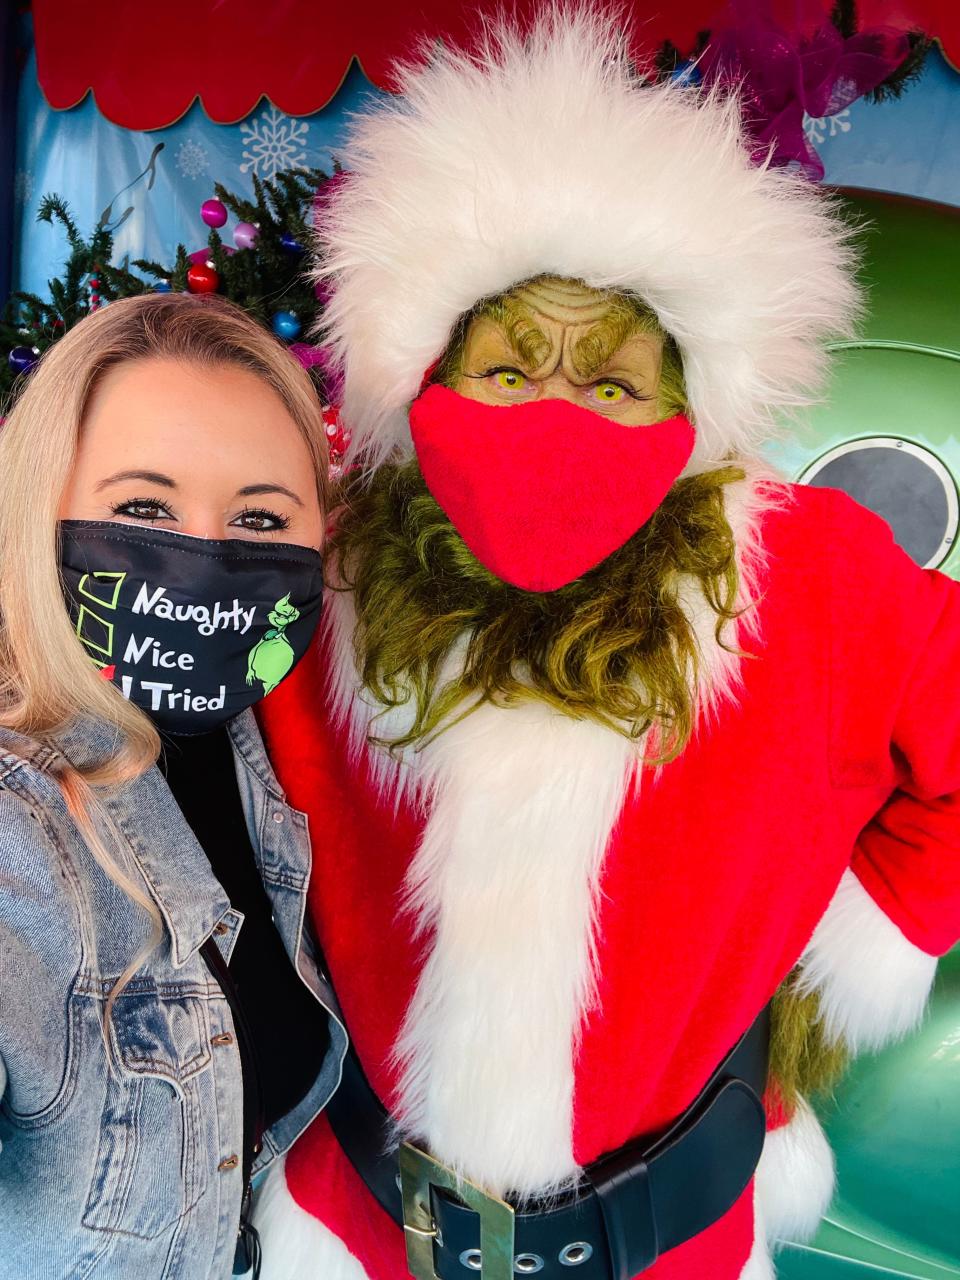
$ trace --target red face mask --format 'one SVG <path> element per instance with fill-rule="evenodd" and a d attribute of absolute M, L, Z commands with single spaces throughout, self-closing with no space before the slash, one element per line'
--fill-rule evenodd
<path fill-rule="evenodd" d="M 683 415 L 646 426 L 626 426 L 562 399 L 549 399 L 500 407 L 480 403 L 433 384 L 411 405 L 411 432 L 425 483 L 476 558 L 501 580 L 528 591 L 550 591 L 572 582 L 625 544 L 653 514 L 689 459 L 695 440 L 694 428 Z"/>

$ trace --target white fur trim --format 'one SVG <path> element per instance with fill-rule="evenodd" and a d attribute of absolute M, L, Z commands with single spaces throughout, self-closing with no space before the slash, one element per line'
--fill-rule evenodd
<path fill-rule="evenodd" d="M 413 703 L 385 710 L 365 689 L 356 667 L 354 637 L 356 618 L 353 593 L 347 589 L 328 592 L 321 624 L 321 635 L 328 654 L 328 696 L 335 722 L 347 733 L 349 757 L 355 762 L 365 756 L 376 791 L 383 797 L 398 800 L 404 792 L 413 800 L 417 789 L 416 769 L 418 753 L 412 750 L 392 752 L 369 748 L 369 737 L 376 737 L 388 740 L 402 736 L 411 726 L 414 713 Z M 455 653 L 447 661 L 448 668 L 457 661 Z"/>
<path fill-rule="evenodd" d="M 634 291 L 650 304 L 681 347 L 700 463 L 756 453 L 758 444 L 776 432 L 777 416 L 807 402 L 822 380 L 825 338 L 849 333 L 858 298 L 850 276 L 850 233 L 823 192 L 800 176 L 750 163 L 735 102 L 674 83 L 641 86 L 632 69 L 620 10 L 604 16 L 584 5 L 566 12 L 552 8 L 526 31 L 508 26 L 490 30 L 476 56 L 441 47 L 399 74 L 403 93 L 357 116 L 342 156 L 348 174 L 322 214 L 314 279 L 329 281 L 335 289 L 320 329 L 344 369 L 343 418 L 353 437 L 352 454 L 375 462 L 411 447 L 406 412 L 428 367 L 444 349 L 457 320 L 480 300 L 545 272 L 583 280 L 597 288 Z"/>
<path fill-rule="evenodd" d="M 760 641 L 760 612 L 758 608 L 766 560 L 762 537 L 762 523 L 766 512 L 790 502 L 790 488 L 769 468 L 761 463 L 739 459 L 734 463 L 746 472 L 745 479 L 728 485 L 724 489 L 725 514 L 734 540 L 739 584 L 736 605 L 741 614 L 734 622 L 725 624 L 721 632 L 724 648 L 716 641 L 716 613 L 704 596 L 701 583 L 692 576 L 681 582 L 677 597 L 696 634 L 700 666 L 699 677 L 694 691 L 697 729 L 713 725 L 723 705 L 736 701 L 741 682 L 742 660 L 738 650 L 755 651 Z"/>
<path fill-rule="evenodd" d="M 835 1166 L 833 1154 L 819 1121 L 808 1104 L 801 1098 L 793 1118 L 786 1124 L 768 1133 L 755 1177 L 756 1216 L 768 1241 L 774 1243 L 785 1240 L 804 1241 L 813 1235 L 831 1200 L 835 1184 Z"/>
<path fill-rule="evenodd" d="M 260 1234 L 263 1251 L 261 1280 L 368 1280 L 366 1272 L 340 1239 L 327 1229 L 319 1220 L 299 1206 L 290 1193 L 285 1176 L 285 1162 L 281 1160 L 275 1163 L 253 1197 L 252 1222 Z"/>
<path fill-rule="evenodd" d="M 502 1194 L 549 1192 L 570 1182 L 579 1173 L 572 1149 L 574 1049 L 583 1014 L 593 999 L 593 927 L 598 878 L 609 835 L 637 760 L 635 744 L 601 726 L 568 718 L 534 702 L 506 709 L 485 705 L 437 737 L 421 754 L 422 780 L 432 801 L 427 828 L 409 876 L 410 903 L 433 941 L 397 1047 L 404 1071 L 396 1109 L 403 1131 L 425 1139 L 433 1153 L 474 1181 Z"/>
<path fill-rule="evenodd" d="M 757 1235 L 750 1255 L 740 1275 L 739 1280 L 776 1280 L 776 1275 L 770 1253 L 762 1237 Z"/>
<path fill-rule="evenodd" d="M 888 916 L 877 905 L 851 870 L 846 871 L 801 960 L 800 993 L 817 992 L 826 1033 L 834 1042 L 842 1039 L 853 1053 L 875 1049 L 912 1031 L 922 1018 L 935 975 L 937 959 L 911 944 Z"/>
<path fill-rule="evenodd" d="M 762 1214 L 756 1193 L 754 1203 L 754 1239 L 750 1255 L 740 1274 L 739 1280 L 776 1280 L 776 1275 L 769 1246 L 764 1232 Z"/>

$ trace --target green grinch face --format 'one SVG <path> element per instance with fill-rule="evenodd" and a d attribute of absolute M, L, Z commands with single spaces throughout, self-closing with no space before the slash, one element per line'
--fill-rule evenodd
<path fill-rule="evenodd" d="M 268 615 L 268 619 L 273 627 L 281 629 L 293 622 L 299 617 L 299 610 L 289 602 L 289 595 L 285 595 Z"/>
<path fill-rule="evenodd" d="M 488 404 L 505 405 L 549 398 L 568 400 L 627 425 L 645 425 L 666 417 L 660 392 L 664 337 L 637 305 L 619 295 L 592 289 L 576 281 L 545 277 L 524 285 L 484 307 L 467 325 L 460 357 L 449 383 L 459 394 Z"/>

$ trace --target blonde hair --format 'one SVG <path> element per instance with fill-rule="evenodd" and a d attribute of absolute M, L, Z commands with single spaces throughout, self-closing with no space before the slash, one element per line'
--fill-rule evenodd
<path fill-rule="evenodd" d="M 308 373 L 254 318 L 233 304 L 214 296 L 149 294 L 115 301 L 86 317 L 48 350 L 28 377 L 0 435 L 0 725 L 33 738 L 54 737 L 80 718 L 93 717 L 113 728 L 116 747 L 108 757 L 81 768 L 70 764 L 56 773 L 69 810 L 101 868 L 152 918 L 155 933 L 147 948 L 132 960 L 111 991 L 105 1013 L 106 1026 L 116 996 L 163 935 L 162 919 L 157 906 L 117 862 L 125 846 L 116 831 L 112 853 L 96 829 L 93 814 L 109 827 L 105 809 L 96 801 L 96 790 L 127 782 L 153 765 L 159 753 L 159 738 L 151 720 L 101 676 L 78 641 L 65 606 L 59 560 L 58 513 L 73 468 L 84 417 L 91 395 L 107 370 L 125 362 L 151 358 L 171 359 L 202 367 L 237 365 L 263 379 L 278 395 L 303 436 L 315 468 L 321 511 L 327 510 L 327 451 L 319 398 Z"/>

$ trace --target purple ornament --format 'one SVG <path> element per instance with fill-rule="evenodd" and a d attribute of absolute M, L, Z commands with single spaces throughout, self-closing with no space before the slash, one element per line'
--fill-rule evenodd
<path fill-rule="evenodd" d="M 23 346 L 16 346 L 8 354 L 8 363 L 16 375 L 28 372 L 37 362 L 40 353 L 34 348 Z"/>
<path fill-rule="evenodd" d="M 228 215 L 227 210 L 223 203 L 218 199 L 213 198 L 205 201 L 201 207 L 201 216 L 205 224 L 213 228 L 220 228 L 226 223 Z"/>
<path fill-rule="evenodd" d="M 339 403 L 342 396 L 343 384 L 342 371 L 329 346 L 295 342 L 288 348 L 306 370 L 318 365 L 325 386 L 328 399 L 333 403 Z"/>
<path fill-rule="evenodd" d="M 249 249 L 254 247 L 259 236 L 259 229 L 253 224 L 246 222 L 239 222 L 234 229 L 233 234 L 234 241 L 238 248 L 243 249 Z"/>

